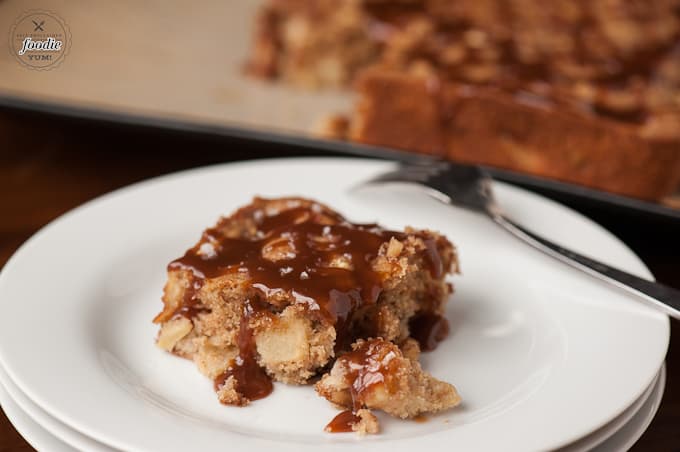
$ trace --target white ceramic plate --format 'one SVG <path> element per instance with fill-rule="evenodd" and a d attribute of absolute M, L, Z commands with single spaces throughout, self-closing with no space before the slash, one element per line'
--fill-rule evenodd
<path fill-rule="evenodd" d="M 63 451 L 66 445 L 78 450 L 92 452 L 115 452 L 115 450 L 84 435 L 58 421 L 28 399 L 14 384 L 0 367 L 0 402 L 8 417 L 18 430 L 32 445 L 40 450 Z M 655 378 L 651 386 L 628 408 L 614 420 L 595 432 L 559 450 L 559 452 L 602 452 L 606 451 L 619 452 L 626 449 L 635 442 L 648 426 L 657 410 L 665 388 L 665 365 Z M 626 443 L 627 447 L 619 447 Z M 618 447 L 612 448 L 615 443 Z"/>
<path fill-rule="evenodd" d="M 415 189 L 380 188 L 350 192 L 353 185 L 393 166 L 389 163 L 352 159 L 288 159 L 250 162 L 194 170 L 141 183 L 99 198 L 56 220 L 27 242 L 0 273 L 0 362 L 20 390 L 52 416 L 98 441 L 125 450 L 222 450 L 225 444 L 238 448 L 291 450 L 353 447 L 369 450 L 410 450 L 414 448 L 496 450 L 552 449 L 566 445 L 607 424 L 633 403 L 651 383 L 663 361 L 670 336 L 668 318 L 523 245 L 477 214 L 441 205 Z M 331 205 L 354 221 L 376 221 L 395 229 L 407 224 L 441 230 L 459 246 L 464 274 L 454 280 L 457 290 L 447 313 L 454 333 L 434 352 L 423 356 L 423 366 L 436 376 L 457 384 L 465 404 L 423 424 L 382 418 L 384 434 L 359 440 L 353 435 L 326 435 L 321 428 L 337 412 L 309 388 L 277 385 L 273 395 L 244 409 L 218 405 L 209 382 L 190 363 L 160 352 L 152 343 L 157 329 L 149 322 L 162 305 L 159 301 L 166 263 L 184 252 L 217 217 L 249 201 L 256 194 L 267 196 L 296 195 L 311 196 Z M 575 249 L 647 278 L 652 276 L 635 255 L 606 231 L 566 208 L 525 191 L 500 184 L 495 186 L 501 204 L 515 220 Z"/>
<path fill-rule="evenodd" d="M 666 370 L 664 366 L 660 373 L 654 391 L 644 404 L 630 420 L 612 436 L 598 446 L 592 449 L 590 452 L 619 452 L 626 451 L 632 447 L 644 433 L 651 423 L 655 416 L 661 403 L 662 398 L 666 382 Z"/>
<path fill-rule="evenodd" d="M 7 416 L 23 437 L 35 448 L 40 451 L 66 451 L 77 450 L 91 452 L 114 452 L 116 450 L 98 442 L 67 426 L 47 413 L 27 398 L 6 375 L 4 370 L 0 369 L 0 403 Z"/>
<path fill-rule="evenodd" d="M 659 372 L 650 386 L 631 406 L 609 423 L 592 433 L 557 451 L 560 452 L 591 452 L 606 444 L 618 431 L 626 429 L 629 422 L 635 422 L 634 419 L 638 412 L 650 403 L 650 399 L 662 398 L 665 385 L 665 380 L 666 370 L 664 365 Z M 619 451 L 623 449 L 613 449 Z M 658 407 L 657 404 L 654 413 Z"/>
<path fill-rule="evenodd" d="M 71 452 L 75 450 L 90 451 L 98 450 L 100 451 L 115 452 L 115 450 L 84 436 L 53 419 L 39 408 L 33 405 L 31 411 L 24 411 L 17 401 L 0 384 L 0 405 L 10 421 L 21 434 L 32 446 L 41 451 L 62 452 Z M 593 452 L 620 452 L 628 450 L 643 434 L 653 419 L 659 407 L 663 394 L 665 382 L 665 369 L 662 369 L 648 395 L 637 411 L 632 412 L 630 419 L 610 436 L 593 447 L 587 447 L 582 450 Z M 57 435 L 46 429 L 43 421 L 49 424 L 58 425 Z M 20 395 L 24 403 L 31 404 L 24 396 Z"/>
<path fill-rule="evenodd" d="M 0 404 L 6 416 L 14 427 L 29 444 L 38 451 L 63 452 L 73 452 L 73 448 L 59 439 L 43 428 L 18 406 L 4 389 L 0 384 Z"/>

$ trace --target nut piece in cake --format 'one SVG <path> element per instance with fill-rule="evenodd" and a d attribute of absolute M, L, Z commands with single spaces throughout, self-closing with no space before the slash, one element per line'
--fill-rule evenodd
<path fill-rule="evenodd" d="M 301 385 L 328 367 L 337 354 L 350 350 L 350 345 L 359 338 L 379 337 L 400 343 L 411 335 L 410 322 L 428 316 L 440 317 L 452 288 L 445 280 L 446 274 L 458 270 L 455 249 L 445 237 L 431 231 L 410 229 L 403 232 L 386 230 L 374 224 L 353 224 L 323 204 L 301 198 L 257 199 L 205 231 L 196 245 L 168 265 L 168 277 L 163 296 L 164 309 L 153 320 L 161 326 L 157 342 L 162 349 L 194 361 L 201 372 L 213 380 L 219 400 L 224 404 L 245 405 L 270 393 L 273 388 L 271 380 Z"/>
<path fill-rule="evenodd" d="M 448 383 L 438 380 L 424 371 L 417 360 L 407 358 L 395 343 L 378 338 L 365 340 L 359 340 L 352 346 L 353 350 L 339 357 L 330 371 L 316 385 L 317 392 L 333 403 L 349 410 L 340 414 L 327 425 L 327 431 L 358 431 L 366 416 L 360 414 L 363 409 L 378 409 L 399 418 L 412 418 L 424 413 L 438 412 L 460 404 L 460 398 L 454 386 Z M 418 354 L 411 352 L 412 357 Z"/>

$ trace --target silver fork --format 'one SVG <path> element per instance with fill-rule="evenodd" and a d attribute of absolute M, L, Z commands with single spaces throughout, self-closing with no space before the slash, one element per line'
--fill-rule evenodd
<path fill-rule="evenodd" d="M 430 161 L 422 164 L 414 163 L 402 165 L 399 169 L 378 176 L 361 184 L 360 186 L 391 183 L 413 183 L 422 185 L 429 195 L 447 204 L 459 206 L 485 214 L 497 224 L 514 236 L 540 251 L 596 278 L 636 296 L 642 302 L 675 318 L 680 320 L 680 291 L 656 282 L 646 280 L 582 255 L 548 240 L 526 229 L 506 217 L 494 199 L 491 184 L 492 179 L 479 167 L 446 162 Z"/>

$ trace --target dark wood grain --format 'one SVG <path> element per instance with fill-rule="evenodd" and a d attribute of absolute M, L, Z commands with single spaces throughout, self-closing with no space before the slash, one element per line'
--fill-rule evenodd
<path fill-rule="evenodd" d="M 274 147 L 246 141 L 217 139 L 203 136 L 85 121 L 80 121 L 0 109 L 0 267 L 4 264 L 14 251 L 37 230 L 56 217 L 86 201 L 109 191 L 143 179 L 179 170 L 214 163 L 248 158 L 308 154 L 290 147 Z M 653 222 L 647 218 L 602 211 L 576 205 L 575 207 L 607 228 L 627 243 L 640 255 L 659 280 L 680 288 L 680 228 L 671 222 Z M 670 451 L 680 449 L 680 354 L 679 326 L 673 322 L 670 351 L 667 358 L 668 380 L 661 408 L 649 429 L 632 450 L 638 451 Z M 33 450 L 16 432 L 3 414 L 0 418 L 0 452 Z"/>

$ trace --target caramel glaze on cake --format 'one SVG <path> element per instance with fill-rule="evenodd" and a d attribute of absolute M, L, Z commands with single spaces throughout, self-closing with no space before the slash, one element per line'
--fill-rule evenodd
<path fill-rule="evenodd" d="M 437 380 L 422 370 L 418 361 L 419 348 L 416 342 L 409 346 L 413 349 L 408 357 L 403 349 L 393 343 L 377 338 L 370 338 L 366 340 L 358 340 L 353 346 L 353 350 L 339 357 L 330 372 L 323 376 L 316 386 L 317 391 L 330 401 L 346 409 L 339 414 L 325 427 L 329 432 L 357 431 L 374 434 L 377 426 L 366 409 L 379 409 L 396 417 L 405 418 L 414 418 L 425 412 L 432 413 L 455 406 L 460 402 L 460 397 L 454 387 L 447 383 Z"/>
<path fill-rule="evenodd" d="M 674 191 L 680 182 L 680 0 L 612 1 L 564 0 L 360 0 L 330 1 L 277 0 L 267 3 L 262 12 L 249 65 L 250 73 L 263 77 L 278 78 L 302 87 L 347 86 L 359 79 L 357 107 L 348 118 L 333 117 L 322 125 L 319 132 L 326 137 L 342 138 L 516 170 L 640 198 L 658 199 Z"/>
<path fill-rule="evenodd" d="M 374 224 L 354 224 L 321 203 L 298 198 L 257 199 L 206 230 L 197 244 L 168 265 L 168 280 L 163 295 L 164 310 L 153 320 L 161 325 L 157 342 L 160 347 L 175 354 L 194 360 L 201 371 L 213 380 L 219 400 L 224 404 L 243 405 L 268 395 L 273 389 L 272 380 L 301 384 L 327 370 L 335 358 L 351 350 L 359 338 L 376 337 L 395 346 L 409 342 L 410 324 L 427 324 L 418 319 L 434 318 L 437 325 L 416 328 L 425 341 L 424 348 L 431 347 L 444 338 L 444 306 L 453 287 L 444 280 L 445 274 L 458 270 L 455 250 L 447 239 L 433 231 L 407 229 L 403 232 L 386 230 Z"/>

